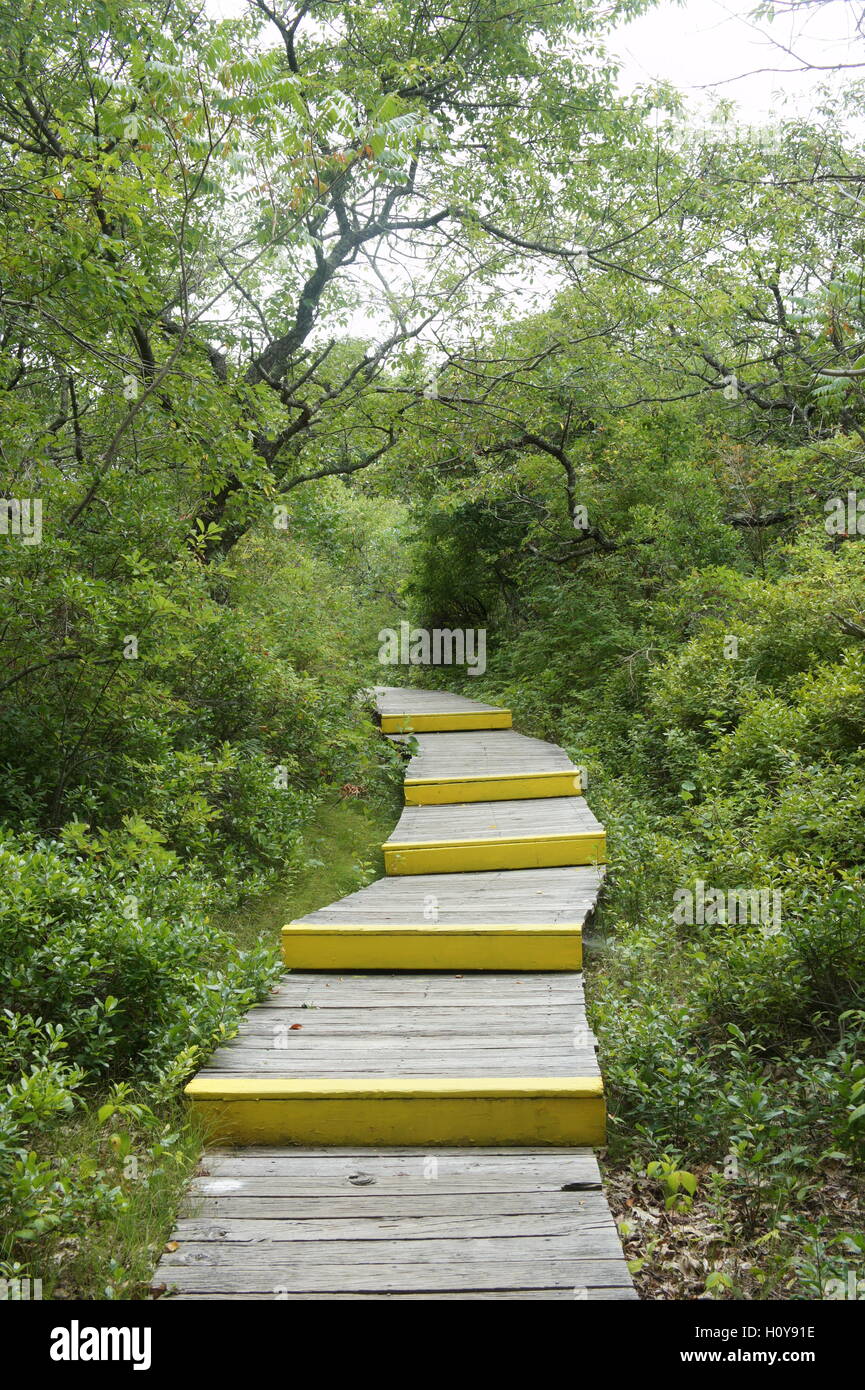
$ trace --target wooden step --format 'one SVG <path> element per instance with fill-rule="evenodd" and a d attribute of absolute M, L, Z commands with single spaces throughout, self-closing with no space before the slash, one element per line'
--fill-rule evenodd
<path fill-rule="evenodd" d="M 390 875 L 407 875 L 437 872 L 467 872 L 501 869 L 518 869 L 578 865 L 593 865 L 605 862 L 605 834 L 586 833 L 571 835 L 528 836 L 510 840 L 502 839 L 406 843 L 390 842 L 383 846 L 386 873 Z"/>
<path fill-rule="evenodd" d="M 395 687 L 378 687 L 376 701 L 383 734 L 440 731 L 476 731 L 510 729 L 512 722 L 511 711 L 447 693 Z"/>
<path fill-rule="evenodd" d="M 580 772 L 562 748 L 544 741 L 524 736 L 510 729 L 477 732 L 421 733 L 409 736 L 391 735 L 394 742 L 409 742 L 410 757 L 406 767 L 405 800 L 408 805 L 441 804 L 578 795 L 582 789 Z"/>
<path fill-rule="evenodd" d="M 400 733 L 446 731 L 478 731 L 510 728 L 512 723 L 512 711 L 504 709 L 491 709 L 487 711 L 447 711 L 411 712 L 381 716 L 381 728 L 383 733 Z"/>
<path fill-rule="evenodd" d="M 283 957 L 287 966 L 294 970 L 357 969 L 471 970 L 475 969 L 576 970 L 581 967 L 581 929 L 596 900 L 604 876 L 601 868 L 568 866 L 555 868 L 385 877 L 288 925 L 282 932 Z"/>
<path fill-rule="evenodd" d="M 580 970 L 582 965 L 582 927 L 580 922 L 551 925 L 525 924 L 468 924 L 429 922 L 418 925 L 383 923 L 322 923 L 294 922 L 282 928 L 282 957 L 287 968 L 301 970 L 387 969 L 392 970 Z"/>
<path fill-rule="evenodd" d="M 187 1094 L 212 1136 L 234 1143 L 361 1144 L 603 1144 L 605 1105 L 593 1037 L 586 1022 L 581 974 L 528 972 L 344 974 L 290 972 L 264 1003 L 249 1010 L 238 1036 L 220 1048 L 187 1088 Z"/>
<path fill-rule="evenodd" d="M 446 925 L 482 925 L 492 922 L 510 925 L 562 925 L 584 922 L 593 908 L 603 880 L 603 867 L 568 866 L 543 869 L 492 871 L 461 874 L 431 874 L 414 876 L 410 879 L 380 878 L 342 899 L 296 919 L 296 924 L 350 923 L 424 926 L 430 920 Z"/>
<path fill-rule="evenodd" d="M 600 864 L 605 861 L 605 832 L 581 797 L 570 797 L 407 807 L 383 849 L 387 875 L 488 871 Z"/>
<path fill-rule="evenodd" d="M 381 1077 L 373 1079 L 207 1078 L 199 1076 L 187 1085 L 186 1094 L 209 1135 L 218 1141 L 242 1144 L 349 1144 L 370 1145 L 434 1144 L 479 1145 L 603 1145 L 605 1141 L 605 1107 L 601 1077 Z"/>
<path fill-rule="evenodd" d="M 581 790 L 581 779 L 579 771 L 530 772 L 438 778 L 405 778 L 404 794 L 406 805 L 456 804 L 500 800 L 560 797 L 578 795 Z"/>

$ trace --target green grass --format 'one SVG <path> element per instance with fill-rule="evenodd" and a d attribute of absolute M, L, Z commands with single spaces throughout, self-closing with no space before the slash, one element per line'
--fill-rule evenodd
<path fill-rule="evenodd" d="M 280 929 L 286 923 L 338 900 L 382 876 L 384 867 L 381 845 L 391 833 L 399 814 L 399 806 L 379 801 L 342 800 L 323 804 L 304 833 L 305 863 L 303 868 L 259 897 L 219 918 L 219 923 L 246 948 L 262 942 L 278 946 Z"/>
<path fill-rule="evenodd" d="M 108 1219 L 91 1219 L 81 1212 L 72 1227 L 34 1242 L 28 1268 L 42 1280 L 42 1297 L 53 1300 L 146 1299 L 154 1270 L 173 1229 L 184 1188 L 201 1155 L 204 1140 L 198 1124 L 179 1100 L 157 1107 L 146 1125 L 122 1117 L 106 1122 L 99 1119 L 99 1102 L 94 1101 L 51 1134 L 51 1150 L 70 1157 L 81 1173 L 98 1169 L 107 1185 L 120 1187 L 128 1205 Z M 27 1254 L 26 1247 L 19 1249 L 19 1258 Z"/>

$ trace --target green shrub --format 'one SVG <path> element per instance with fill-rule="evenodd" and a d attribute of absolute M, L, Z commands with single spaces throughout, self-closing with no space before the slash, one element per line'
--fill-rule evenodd
<path fill-rule="evenodd" d="M 152 1077 L 190 1043 L 206 1051 L 228 1032 L 248 1005 L 263 994 L 275 972 L 273 960 L 263 948 L 244 953 L 209 923 L 206 910 L 214 885 L 182 869 L 175 856 L 161 847 L 159 834 L 142 821 L 131 821 L 126 831 L 90 837 L 83 825 L 68 826 L 63 844 L 0 831 L 0 1002 L 11 1012 L 36 1017 L 62 1031 L 66 1058 L 90 1079 L 99 1075 Z"/>

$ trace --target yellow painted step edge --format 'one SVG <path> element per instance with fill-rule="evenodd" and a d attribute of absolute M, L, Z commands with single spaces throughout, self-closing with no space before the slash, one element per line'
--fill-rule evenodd
<path fill-rule="evenodd" d="M 387 841 L 381 846 L 384 851 L 392 850 L 448 848 L 458 848 L 466 846 L 506 845 L 532 843 L 536 844 L 560 842 L 574 840 L 605 840 L 605 832 L 601 830 L 562 832 L 505 837 L 485 837 L 455 840 L 429 841 Z"/>
<path fill-rule="evenodd" d="M 560 770 L 540 773 L 473 775 L 454 778 L 407 778 L 404 784 L 406 805 L 447 804 L 492 800 L 523 799 L 557 796 L 575 796 L 582 792 L 580 771 Z"/>
<path fill-rule="evenodd" d="M 524 1098 L 547 1097 L 590 1098 L 603 1096 L 602 1077 L 445 1077 L 319 1078 L 245 1077 L 207 1078 L 198 1076 L 186 1084 L 185 1094 L 194 1100 L 244 1099 L 250 1101 L 269 1099 L 316 1099 L 320 1098 L 375 1099 L 402 1097 L 414 1099 L 456 1097 L 461 1098 Z"/>
<path fill-rule="evenodd" d="M 434 732 L 489 730 L 513 727 L 511 710 L 498 709 L 490 711 L 430 712 L 381 715 L 381 733 Z"/>
<path fill-rule="evenodd" d="M 598 1146 L 605 1142 L 605 1103 L 601 1078 L 468 1078 L 294 1079 L 263 1078 L 193 1079 L 185 1092 L 213 1138 L 240 1143 L 405 1144 L 447 1143 L 473 1145 L 572 1144 Z"/>
<path fill-rule="evenodd" d="M 418 925 L 388 924 L 322 924 L 296 923 L 282 927 L 282 958 L 287 968 L 333 970 L 358 969 L 524 970 L 579 971 L 582 967 L 582 929 L 580 924 L 478 924 L 464 925 L 433 923 Z"/>
<path fill-rule="evenodd" d="M 486 870 L 543 867 L 565 867 L 573 865 L 602 864 L 606 858 L 605 831 L 555 835 L 531 836 L 508 839 L 486 839 L 444 842 L 386 842 L 382 847 L 387 875 L 445 872 L 477 872 Z"/>

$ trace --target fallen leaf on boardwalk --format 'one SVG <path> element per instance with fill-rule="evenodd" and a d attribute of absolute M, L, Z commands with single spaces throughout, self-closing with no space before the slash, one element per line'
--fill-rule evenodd
<path fill-rule="evenodd" d="M 167 1253 L 171 1253 L 176 1251 L 179 1247 L 179 1242 L 175 1241 L 168 1241 L 164 1247 L 164 1251 Z"/>
<path fill-rule="evenodd" d="M 303 1028 L 303 1024 L 295 1023 L 290 1026 L 290 1030 L 299 1030 Z"/>

